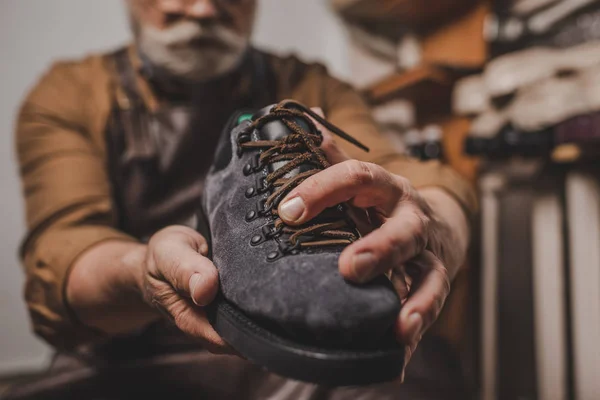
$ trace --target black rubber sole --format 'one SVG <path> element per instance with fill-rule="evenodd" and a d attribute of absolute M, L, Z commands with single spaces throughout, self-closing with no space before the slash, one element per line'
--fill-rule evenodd
<path fill-rule="evenodd" d="M 215 330 L 237 351 L 244 357 L 272 372 L 293 379 L 328 386 L 358 386 L 386 382 L 399 378 L 404 365 L 404 349 L 399 345 L 392 345 L 385 349 L 363 351 L 319 348 L 300 344 L 276 334 L 262 327 L 220 296 L 218 296 L 208 309 L 208 316 Z"/>

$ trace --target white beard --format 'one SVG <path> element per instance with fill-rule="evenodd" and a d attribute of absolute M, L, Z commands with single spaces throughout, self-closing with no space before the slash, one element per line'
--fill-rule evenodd
<path fill-rule="evenodd" d="M 182 21 L 172 27 L 162 30 L 146 25 L 140 25 L 137 37 L 140 50 L 153 66 L 176 77 L 196 82 L 208 80 L 227 73 L 234 69 L 240 63 L 249 44 L 249 39 L 221 25 L 216 24 L 208 26 L 203 26 L 198 23 L 190 21 Z"/>

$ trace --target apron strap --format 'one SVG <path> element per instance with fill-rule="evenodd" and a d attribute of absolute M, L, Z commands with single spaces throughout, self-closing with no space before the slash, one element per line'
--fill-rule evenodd
<path fill-rule="evenodd" d="M 124 163 L 137 158 L 147 159 L 156 156 L 156 149 L 150 133 L 150 128 L 148 122 L 148 111 L 138 90 L 136 73 L 132 65 L 128 47 L 117 51 L 112 54 L 117 74 L 118 82 L 126 99 L 125 101 L 118 101 L 119 109 L 120 121 L 123 128 L 125 149 L 122 155 Z"/>

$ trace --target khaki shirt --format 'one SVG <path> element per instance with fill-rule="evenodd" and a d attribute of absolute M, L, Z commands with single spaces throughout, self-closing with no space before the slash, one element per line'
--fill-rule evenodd
<path fill-rule="evenodd" d="M 77 321 L 65 300 L 65 289 L 70 269 L 79 255 L 98 243 L 109 240 L 135 241 L 136 239 L 116 229 L 116 213 L 108 171 L 105 131 L 111 110 L 121 93 L 111 59 L 106 55 L 92 55 L 82 60 L 55 63 L 28 95 L 19 113 L 16 128 L 16 145 L 26 205 L 27 233 L 20 250 L 26 273 L 25 297 L 35 332 L 56 348 L 71 348 L 98 335 Z M 458 200 L 468 215 L 476 210 L 476 197 L 471 187 L 452 170 L 436 161 L 424 163 L 408 159 L 393 152 L 391 145 L 380 135 L 365 103 L 351 87 L 331 77 L 322 65 L 306 64 L 293 57 L 268 56 L 268 61 L 274 73 L 280 99 L 292 98 L 312 107 L 321 107 L 329 120 L 368 146 L 371 151 L 367 154 L 342 141 L 337 141 L 352 157 L 382 165 L 391 172 L 408 177 L 415 187 L 436 186 L 444 189 Z M 149 84 L 140 73 L 136 78 L 139 89 L 148 108 L 154 110 L 160 101 L 153 93 Z M 133 64 L 139 68 L 140 62 L 131 46 L 130 55 Z M 198 149 L 200 158 L 202 150 L 210 155 L 214 149 Z"/>

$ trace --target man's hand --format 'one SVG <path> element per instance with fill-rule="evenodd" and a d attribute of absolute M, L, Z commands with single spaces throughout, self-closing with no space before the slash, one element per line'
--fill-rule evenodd
<path fill-rule="evenodd" d="M 171 226 L 160 231 L 153 236 L 149 242 L 139 284 L 143 297 L 148 304 L 156 308 L 165 316 L 174 322 L 179 329 L 190 336 L 199 339 L 208 350 L 214 353 L 230 352 L 229 348 L 211 326 L 202 307 L 208 305 L 214 298 L 217 293 L 219 284 L 217 269 L 212 262 L 206 257 L 208 253 L 208 246 L 204 237 L 192 229 L 182 226 Z"/>
<path fill-rule="evenodd" d="M 299 225 L 313 218 L 326 208 L 344 202 L 352 206 L 367 210 L 371 220 L 376 222 L 379 227 L 345 249 L 339 259 L 339 270 L 346 279 L 361 283 L 366 282 L 381 274 L 390 273 L 403 305 L 396 327 L 398 338 L 407 348 L 407 363 L 414 352 L 424 332 L 437 318 L 449 293 L 451 279 L 462 262 L 468 240 L 468 228 L 465 216 L 457 202 L 442 190 L 433 188 L 418 192 L 406 178 L 389 172 L 377 165 L 350 159 L 335 144 L 330 134 L 320 127 L 326 137 L 322 146 L 333 166 L 307 179 L 289 193 L 279 205 L 279 215 L 288 224 Z"/>
<path fill-rule="evenodd" d="M 173 322 L 183 332 L 199 340 L 209 351 L 217 353 L 231 352 L 231 350 L 213 329 L 207 320 L 203 307 L 212 301 L 218 290 L 218 276 L 216 268 L 206 256 L 208 249 L 205 239 L 194 230 L 183 226 L 171 226 L 156 233 L 146 245 L 136 243 L 111 241 L 101 243 L 86 251 L 77 261 L 69 277 L 67 288 L 67 298 L 70 306 L 83 323 L 109 334 L 122 334 L 141 328 L 158 317 L 157 310 Z"/>

